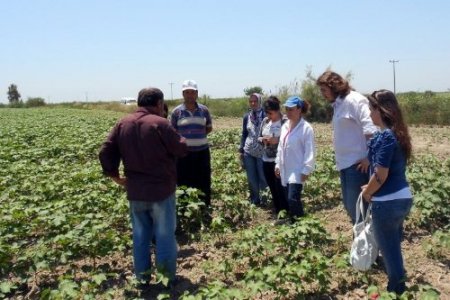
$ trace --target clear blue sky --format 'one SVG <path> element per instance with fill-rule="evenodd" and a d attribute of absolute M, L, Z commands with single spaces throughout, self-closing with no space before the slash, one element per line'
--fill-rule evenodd
<path fill-rule="evenodd" d="M 156 86 L 163 90 L 167 99 L 171 98 L 170 82 L 173 82 L 173 98 L 181 97 L 181 82 L 187 78 L 198 81 L 200 94 L 207 94 L 214 98 L 241 96 L 245 87 L 259 85 L 267 92 L 276 92 L 279 87 L 304 78 L 308 65 L 315 75 L 319 75 L 329 66 L 339 73 L 353 72 L 352 86 L 363 93 L 382 88 L 393 89 L 393 73 L 390 59 L 400 60 L 396 65 L 397 91 L 446 91 L 450 89 L 450 1 L 379 0 L 375 1 L 347 0 L 304 1 L 300 0 L 256 1 L 234 0 L 221 1 L 207 0 L 148 1 L 90 0 L 67 1 L 35 0 L 0 1 L 0 102 L 7 102 L 7 88 L 12 83 L 17 84 L 22 97 L 42 97 L 53 102 L 80 100 L 116 100 L 128 96 L 135 97 L 140 89 L 147 86 Z"/>

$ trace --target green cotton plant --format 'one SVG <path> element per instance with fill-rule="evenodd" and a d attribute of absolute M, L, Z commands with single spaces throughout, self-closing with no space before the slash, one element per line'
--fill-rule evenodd
<path fill-rule="evenodd" d="M 447 227 L 440 230 L 435 231 L 432 236 L 430 240 L 425 241 L 422 245 L 428 257 L 433 259 L 440 260 L 445 263 L 445 259 L 450 256 L 450 224 Z"/>
<path fill-rule="evenodd" d="M 336 170 L 334 159 L 334 155 L 330 147 L 328 147 L 318 151 L 316 161 L 316 168 L 309 177 L 305 185 L 303 192 L 303 196 L 306 202 L 310 202 L 307 205 L 313 210 L 319 210 L 325 208 L 333 207 L 340 203 L 340 186 L 338 174 Z"/>
<path fill-rule="evenodd" d="M 222 229 L 218 231 L 224 232 L 228 229 L 233 230 L 242 227 L 254 218 L 255 212 L 255 208 L 247 199 L 243 199 L 235 196 L 229 196 L 225 195 L 219 200 L 217 212 L 218 216 L 212 219 L 216 223 L 216 227 L 212 228 L 214 234 L 218 232 L 214 229 Z"/>
<path fill-rule="evenodd" d="M 308 292 L 312 293 L 326 290 L 329 286 L 331 277 L 328 266 L 330 262 L 330 258 L 320 250 L 331 242 L 327 237 L 325 230 L 318 220 L 306 217 L 298 220 L 293 225 L 274 227 L 263 224 L 252 230 L 244 231 L 241 237 L 231 246 L 232 256 L 236 270 L 247 268 L 244 278 L 245 283 L 260 282 L 264 290 L 270 290 L 281 296 L 286 296 L 293 288 L 297 294 Z"/>
<path fill-rule="evenodd" d="M 69 278 L 63 278 L 58 284 L 57 289 L 46 289 L 42 292 L 41 297 L 41 299 L 58 299 L 56 300 L 63 299 L 75 299 L 81 296 L 82 295 L 79 284 L 76 283 L 76 282 Z"/>
<path fill-rule="evenodd" d="M 140 296 L 129 280 L 117 275 L 130 271 L 132 240 L 128 201 L 124 190 L 102 174 L 98 159 L 98 152 L 110 129 L 124 113 L 84 110 L 52 106 L 42 109 L 12 110 L 0 109 L 0 225 L 0 298 L 20 298 L 30 293 L 30 298 L 49 299 L 98 299 L 135 298 Z M 200 265 L 207 277 L 195 291 L 186 292 L 179 298 L 186 299 L 276 299 L 315 298 L 336 292 L 330 288 L 331 273 L 338 282 L 338 292 L 349 291 L 356 285 L 375 282 L 370 274 L 355 277 L 348 265 L 348 238 L 344 230 L 334 241 L 330 241 L 322 222 L 308 216 L 291 225 L 271 226 L 266 218 L 268 212 L 249 203 L 246 175 L 239 163 L 238 147 L 241 133 L 239 128 L 213 131 L 208 137 L 211 144 L 212 186 L 212 206 L 206 211 L 198 190 L 182 188 L 178 189 L 177 210 L 179 230 L 197 239 L 200 247 L 214 245 L 211 255 Z M 448 236 L 445 226 L 449 215 L 449 159 L 438 159 L 433 156 L 418 156 L 408 168 L 408 177 L 415 196 L 414 208 L 406 224 L 436 231 L 430 243 L 434 248 L 426 253 L 435 260 L 445 254 Z M 331 209 L 340 204 L 340 186 L 329 135 L 318 130 L 316 137 L 318 146 L 316 169 L 309 178 L 303 192 L 305 207 L 310 216 L 322 209 Z M 433 295 L 434 290 L 425 286 L 413 286 L 409 295 Z M 431 136 L 434 144 L 445 136 Z M 209 213 L 210 219 L 205 219 L 205 212 Z M 339 276 L 345 277 L 341 284 Z M 161 293 L 160 298 L 169 297 Z"/>
<path fill-rule="evenodd" d="M 201 191 L 197 189 L 183 186 L 177 188 L 176 194 L 177 200 L 177 219 L 178 229 L 180 233 L 188 235 L 192 235 L 196 233 L 203 226 L 204 218 L 203 214 L 205 206 L 204 202 L 200 199 Z"/>
<path fill-rule="evenodd" d="M 407 175 L 414 197 L 414 204 L 412 212 L 412 222 L 415 224 L 432 231 L 441 228 L 450 222 L 450 183 L 448 178 L 450 171 L 450 159 L 440 160 L 434 156 L 428 155 L 419 159 L 417 158 L 410 164 Z"/>
<path fill-rule="evenodd" d="M 59 109 L 45 110 L 30 109 L 22 111 L 1 111 L 0 124 L 0 195 L 0 245 L 8 245 L 0 249 L 0 281 L 9 278 L 19 281 L 34 283 L 42 292 L 52 281 L 41 280 L 41 272 L 67 266 L 74 260 L 90 257 L 86 262 L 96 264 L 95 260 L 117 251 L 123 251 L 130 248 L 129 222 L 128 207 L 124 191 L 102 175 L 97 157 L 99 148 L 107 133 L 120 114 Z M 17 289 L 17 293 L 26 293 L 26 286 L 20 285 Z M 61 289 L 69 290 L 70 284 L 61 284 Z"/>
<path fill-rule="evenodd" d="M 440 300 L 440 292 L 435 289 L 429 285 L 415 284 L 406 291 L 400 295 L 393 292 L 389 292 L 381 289 L 377 286 L 372 285 L 368 287 L 367 291 L 367 295 L 369 300 L 409 300 L 413 299 L 432 300 Z"/>
<path fill-rule="evenodd" d="M 0 281 L 0 297 L 7 298 L 7 296 L 13 292 L 17 287 L 14 283 L 7 281 Z"/>
<path fill-rule="evenodd" d="M 303 218 L 291 225 L 276 226 L 266 225 L 261 225 L 254 228 L 237 232 L 237 237 L 232 244 L 227 245 L 227 256 L 222 259 L 219 264 L 208 263 L 208 270 L 215 269 L 211 274 L 222 273 L 223 281 L 217 280 L 203 287 L 194 293 L 185 293 L 181 299 L 249 299 L 269 293 L 278 299 L 295 297 L 301 295 L 317 295 L 326 290 L 330 284 L 331 275 L 329 269 L 331 261 L 328 254 L 323 253 L 323 249 L 329 246 L 331 242 L 328 238 L 324 229 L 318 220 L 310 218 Z"/>
<path fill-rule="evenodd" d="M 240 289 L 227 286 L 227 285 L 220 281 L 213 281 L 205 287 L 201 287 L 194 295 L 187 291 L 182 294 L 179 299 L 182 300 L 202 300 L 206 299 L 217 300 L 238 300 L 251 299 L 244 289 Z"/>

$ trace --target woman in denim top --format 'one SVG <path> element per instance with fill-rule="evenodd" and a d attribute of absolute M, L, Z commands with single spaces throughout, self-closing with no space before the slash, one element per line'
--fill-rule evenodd
<path fill-rule="evenodd" d="M 375 237 L 382 255 L 388 277 L 387 291 L 402 294 L 406 289 L 405 283 L 406 277 L 401 250 L 401 243 L 403 231 L 403 223 L 412 206 L 412 195 L 405 176 L 406 165 L 410 158 L 412 150 L 411 141 L 407 126 L 404 122 L 401 111 L 396 98 L 392 92 L 385 90 L 374 91 L 369 97 L 370 115 L 375 125 L 381 128 L 368 143 L 368 158 L 370 162 L 370 172 L 371 176 L 368 184 L 362 187 L 362 195 L 365 201 L 372 202 L 372 218 Z"/>

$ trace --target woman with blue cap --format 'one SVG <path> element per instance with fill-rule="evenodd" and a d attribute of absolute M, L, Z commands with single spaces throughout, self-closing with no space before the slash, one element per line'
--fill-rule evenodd
<path fill-rule="evenodd" d="M 264 150 L 262 144 L 258 140 L 261 123 L 265 116 L 264 111 L 261 106 L 262 99 L 262 95 L 258 93 L 253 93 L 249 99 L 249 112 L 244 115 L 241 142 L 239 150 L 242 163 L 246 171 L 250 192 L 250 202 L 256 205 L 261 205 L 260 192 L 264 190 L 267 186 L 264 175 L 262 156 Z"/>
<path fill-rule="evenodd" d="M 292 218 L 302 217 L 304 214 L 304 210 L 301 198 L 302 189 L 305 182 L 310 174 L 314 169 L 315 163 L 315 149 L 314 132 L 312 126 L 302 116 L 308 112 L 310 104 L 297 96 L 293 96 L 288 98 L 284 105 L 288 121 L 282 126 L 275 164 L 275 172 L 276 176 L 280 177 L 289 208 L 289 213 Z"/>

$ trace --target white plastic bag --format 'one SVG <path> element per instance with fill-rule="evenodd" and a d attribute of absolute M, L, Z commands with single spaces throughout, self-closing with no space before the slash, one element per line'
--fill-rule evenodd
<path fill-rule="evenodd" d="M 375 261 L 378 255 L 378 246 L 375 239 L 372 226 L 371 209 L 372 204 L 370 204 L 365 215 L 364 212 L 362 194 L 360 194 L 356 204 L 356 222 L 353 227 L 354 237 L 351 248 L 350 255 L 350 263 L 354 269 L 361 271 L 367 271 Z M 360 222 L 360 215 L 362 219 Z"/>

